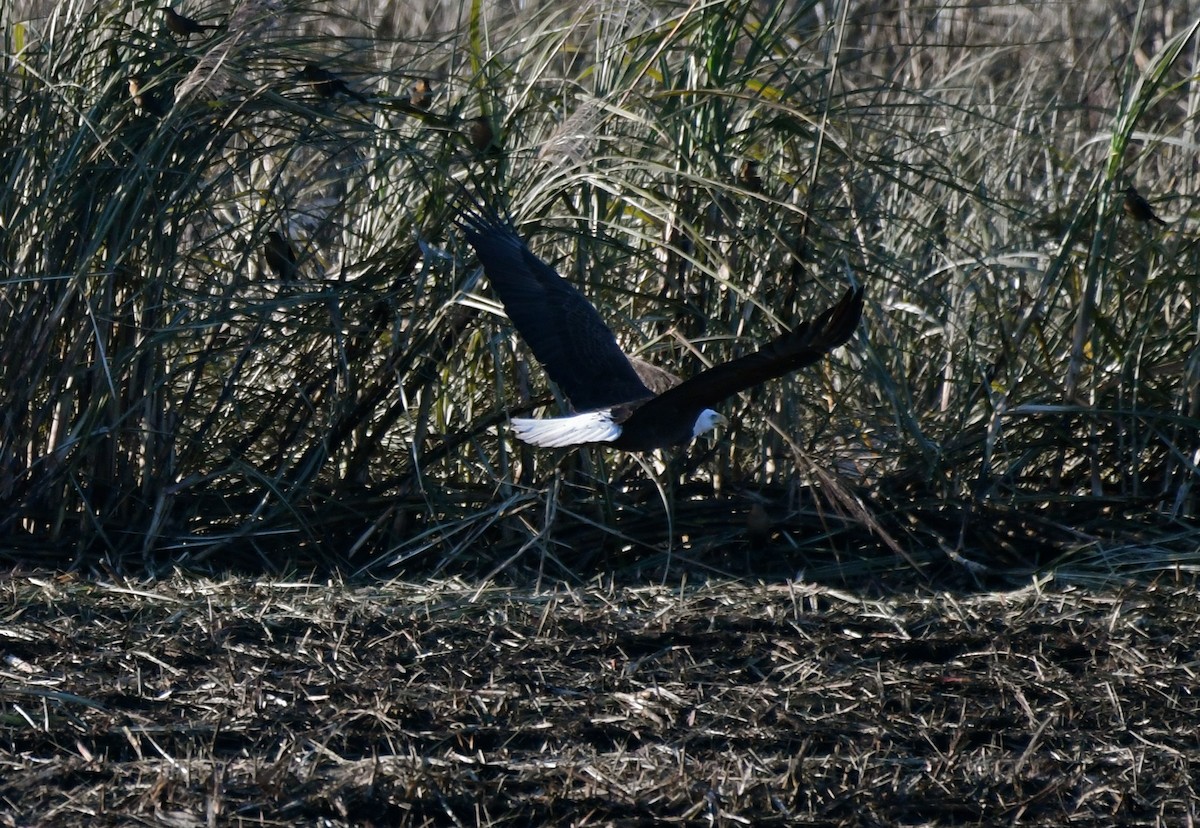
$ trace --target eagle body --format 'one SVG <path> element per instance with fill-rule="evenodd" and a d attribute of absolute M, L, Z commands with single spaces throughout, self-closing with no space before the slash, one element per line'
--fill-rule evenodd
<path fill-rule="evenodd" d="M 630 451 L 647 451 L 685 444 L 725 420 L 713 407 L 734 394 L 815 362 L 853 336 L 864 306 L 861 287 L 850 288 L 838 304 L 780 336 L 756 352 L 710 368 L 682 382 L 626 356 L 598 312 L 579 291 L 529 250 L 510 223 L 491 213 L 466 212 L 459 220 L 508 316 L 553 381 L 564 391 L 576 413 L 549 419 L 513 418 L 512 426 L 517 438 L 537 446 L 554 447 L 599 444 Z"/>
<path fill-rule="evenodd" d="M 635 402 L 566 416 L 545 419 L 513 418 L 511 422 L 515 435 L 524 442 L 543 447 L 564 447 L 602 442 L 613 448 L 630 451 L 647 451 L 687 443 L 725 421 L 724 417 L 710 408 L 694 413 L 685 411 L 663 419 L 656 428 L 644 427 L 639 419 L 634 419 L 641 406 Z"/>

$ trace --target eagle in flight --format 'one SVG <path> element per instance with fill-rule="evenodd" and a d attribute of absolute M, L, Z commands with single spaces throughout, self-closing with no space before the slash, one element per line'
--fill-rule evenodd
<path fill-rule="evenodd" d="M 544 419 L 512 418 L 511 425 L 518 439 L 540 447 L 560 447 L 599 444 L 630 451 L 648 451 L 687 443 L 726 420 L 713 407 L 732 395 L 814 363 L 849 340 L 858 325 L 863 309 L 863 288 L 851 287 L 837 304 L 783 334 L 755 352 L 705 370 L 680 383 L 664 371 L 625 355 L 600 315 L 582 293 L 531 252 L 510 223 L 489 210 L 464 213 L 458 221 L 510 319 L 549 376 L 564 392 L 576 414 Z"/>

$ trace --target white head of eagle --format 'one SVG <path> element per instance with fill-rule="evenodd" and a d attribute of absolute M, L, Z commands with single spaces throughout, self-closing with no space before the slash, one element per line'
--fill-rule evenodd
<path fill-rule="evenodd" d="M 577 413 L 546 419 L 512 418 L 512 427 L 516 437 L 535 446 L 554 447 L 600 444 L 631 451 L 646 451 L 684 444 L 727 421 L 712 406 L 740 392 L 813 363 L 851 338 L 861 318 L 864 300 L 862 287 L 851 287 L 837 304 L 783 334 L 755 352 L 705 370 L 686 380 L 660 383 L 656 375 L 642 370 L 622 351 L 610 329 L 584 295 L 531 252 L 509 223 L 487 208 L 479 212 L 465 212 L 458 220 L 511 320 L 549 376 L 566 395 Z"/>
<path fill-rule="evenodd" d="M 723 415 L 711 409 L 706 408 L 700 412 L 693 427 L 692 435 L 694 439 L 716 428 L 716 426 L 725 424 L 729 421 Z"/>

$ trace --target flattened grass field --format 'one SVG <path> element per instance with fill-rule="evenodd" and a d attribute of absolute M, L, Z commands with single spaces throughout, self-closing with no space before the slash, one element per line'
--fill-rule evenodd
<path fill-rule="evenodd" d="M 162 5 L 65 2 L 0 6 L 5 58 L 0 90 L 0 592 L 0 825 L 846 825 L 1193 825 L 1199 813 L 1197 466 L 1200 449 L 1197 4 L 1059 3 L 953 6 L 849 2 L 626 2 L 364 6 L 253 0 Z M 531 447 L 513 438 L 511 419 L 563 414 L 566 403 L 513 326 L 455 219 L 489 207 L 597 308 L 625 352 L 685 377 L 752 352 L 862 285 L 867 305 L 854 336 L 817 363 L 721 402 L 728 424 L 686 446 L 648 453 Z"/>
<path fill-rule="evenodd" d="M 1186 825 L 1197 817 L 1197 691 L 1200 614 L 1193 590 L 1163 585 L 1095 594 L 1080 589 L 868 599 L 817 585 L 716 582 L 684 589 L 600 583 L 538 591 L 447 583 L 377 587 L 242 581 L 208 582 L 188 576 L 143 587 L 16 580 L 4 601 L 6 649 L 24 655 L 5 668 L 1 795 L 13 824 L 112 824 L 499 825 L 765 824 L 770 825 Z"/>

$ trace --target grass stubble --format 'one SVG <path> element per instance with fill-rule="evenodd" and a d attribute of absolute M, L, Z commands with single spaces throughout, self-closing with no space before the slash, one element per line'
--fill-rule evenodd
<path fill-rule="evenodd" d="M 1037 584 L 1016 591 L 895 595 L 879 600 L 815 584 L 711 582 L 698 587 L 622 586 L 607 579 L 535 592 L 453 580 L 366 586 L 178 576 L 148 585 L 94 583 L 20 575 L 5 586 L 5 664 L 0 691 L 0 792 L 9 824 L 128 824 L 129 819 L 177 825 L 550 825 L 741 824 L 790 825 L 1187 825 L 1199 813 L 1196 673 L 1200 618 L 1193 587 L 1162 583 L 1105 591 Z"/>

